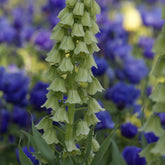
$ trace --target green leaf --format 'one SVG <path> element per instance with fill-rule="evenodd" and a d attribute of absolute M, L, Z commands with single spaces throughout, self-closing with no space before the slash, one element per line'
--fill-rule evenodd
<path fill-rule="evenodd" d="M 111 140 L 112 144 L 112 165 L 126 165 L 126 163 L 121 155 L 121 154 L 117 146 L 117 145 L 114 140 Z"/>
<path fill-rule="evenodd" d="M 112 143 L 111 139 L 112 141 L 112 138 L 114 135 L 117 129 L 117 126 L 112 133 L 113 134 L 111 134 L 105 139 L 101 145 L 99 150 L 96 154 L 91 163 L 91 165 L 100 165 L 101 163 L 101 161 L 104 155 L 108 149 L 111 143 Z"/>
<path fill-rule="evenodd" d="M 92 137 L 93 131 L 95 126 L 93 126 L 90 131 L 87 138 L 87 146 L 86 153 L 83 160 L 80 164 L 81 165 L 83 165 L 87 160 L 90 154 L 92 143 Z"/>

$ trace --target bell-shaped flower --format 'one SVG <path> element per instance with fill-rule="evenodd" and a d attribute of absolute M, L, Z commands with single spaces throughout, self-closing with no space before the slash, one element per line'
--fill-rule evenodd
<path fill-rule="evenodd" d="M 78 82 L 92 82 L 92 78 L 91 78 L 89 70 L 85 68 L 81 67 L 78 69 L 78 72 L 75 77 L 75 80 Z"/>
<path fill-rule="evenodd" d="M 98 34 L 96 33 L 100 32 L 99 28 L 95 21 L 93 20 L 91 20 L 92 27 L 91 25 L 90 30 L 90 31 L 94 33 L 92 34 Z"/>
<path fill-rule="evenodd" d="M 88 125 L 89 126 L 97 124 L 97 123 L 101 121 L 98 119 L 94 113 L 90 114 L 87 112 L 85 114 L 84 120 L 87 121 Z"/>
<path fill-rule="evenodd" d="M 74 37 L 84 37 L 85 35 L 84 30 L 82 24 L 75 23 L 73 26 L 73 29 L 71 35 Z"/>
<path fill-rule="evenodd" d="M 67 13 L 62 17 L 60 22 L 58 23 L 63 26 L 67 26 L 71 27 L 73 25 L 74 21 L 73 14 L 69 12 Z"/>
<path fill-rule="evenodd" d="M 53 65 L 52 65 L 50 66 L 49 67 L 49 68 L 45 74 L 46 79 L 53 81 L 54 77 L 56 77 L 57 73 L 56 75 L 56 69 L 57 67 Z"/>
<path fill-rule="evenodd" d="M 36 127 L 39 131 L 41 129 L 46 130 L 52 126 L 52 120 L 47 116 L 43 118 L 42 118 L 36 126 Z"/>
<path fill-rule="evenodd" d="M 76 48 L 74 49 L 74 53 L 77 55 L 81 53 L 89 54 L 88 48 L 87 47 L 85 43 L 85 42 L 80 41 L 76 44 Z"/>
<path fill-rule="evenodd" d="M 96 63 L 94 59 L 92 54 L 88 54 L 84 60 L 84 66 L 86 66 L 86 68 L 90 68 L 90 70 L 93 66 L 97 68 L 98 68 Z"/>
<path fill-rule="evenodd" d="M 97 140 L 93 137 L 92 140 L 92 149 L 95 153 L 96 152 L 99 150 L 100 146 Z"/>
<path fill-rule="evenodd" d="M 99 81 L 95 78 L 93 78 L 93 80 L 90 84 L 89 82 L 88 89 L 88 93 L 91 95 L 93 95 L 97 93 L 98 92 L 102 92 L 104 90 Z"/>
<path fill-rule="evenodd" d="M 73 40 L 71 36 L 65 36 L 62 42 L 61 43 L 59 48 L 62 50 L 68 51 L 69 50 L 73 50 L 75 46 L 74 47 L 74 43 Z"/>
<path fill-rule="evenodd" d="M 65 8 L 59 12 L 58 16 L 56 16 L 60 19 L 62 19 L 62 17 L 66 17 L 64 16 L 68 15 L 69 11 L 69 8 L 65 7 L 67 8 Z M 59 24 L 57 25 L 53 28 L 53 31 L 56 29 Z"/>
<path fill-rule="evenodd" d="M 85 11 L 83 16 L 82 17 L 81 22 L 83 26 L 91 27 L 92 26 L 91 21 L 90 14 L 86 11 Z"/>
<path fill-rule="evenodd" d="M 57 50 L 54 46 L 52 49 L 48 54 L 47 58 L 45 59 L 47 62 L 55 64 L 60 63 L 61 59 L 61 54 L 59 50 Z"/>
<path fill-rule="evenodd" d="M 160 118 L 158 116 L 154 115 L 152 115 L 152 117 L 151 115 L 149 119 L 148 117 L 148 119 L 144 125 L 140 128 L 139 127 L 139 131 L 152 132 L 157 136 L 160 137 L 163 133 L 164 131 L 162 127 L 160 122 Z"/>
<path fill-rule="evenodd" d="M 66 113 L 66 108 L 64 107 L 60 107 L 51 118 L 53 121 L 58 122 L 64 122 L 69 123 L 68 116 L 67 111 Z"/>
<path fill-rule="evenodd" d="M 75 4 L 77 0 L 66 0 L 65 2 L 67 6 L 67 7 L 71 7 L 72 8 Z"/>
<path fill-rule="evenodd" d="M 84 0 L 84 2 L 85 6 L 90 7 L 91 7 L 91 0 Z"/>
<path fill-rule="evenodd" d="M 52 128 L 49 128 L 45 130 L 44 129 L 44 134 L 42 135 L 43 139 L 48 143 L 46 144 L 54 144 L 52 143 L 58 144 L 59 142 L 58 138 L 57 140 L 56 129 L 51 127 Z"/>
<path fill-rule="evenodd" d="M 63 93 L 66 93 L 67 91 L 65 86 L 65 82 L 63 78 L 59 77 L 56 77 L 53 82 L 52 82 L 48 88 L 48 90 L 53 90 L 51 91 L 59 92 L 59 91 Z"/>
<path fill-rule="evenodd" d="M 164 156 L 165 154 L 164 145 L 165 147 L 165 133 L 163 133 L 158 141 L 152 150 L 149 150 L 154 154 Z"/>
<path fill-rule="evenodd" d="M 72 89 L 70 91 L 69 89 L 68 96 L 68 100 L 67 98 L 66 103 L 73 104 L 75 104 L 78 103 L 76 104 L 81 103 L 81 100 L 79 95 L 77 91 L 78 90 Z"/>
<path fill-rule="evenodd" d="M 93 0 L 92 3 L 92 7 L 89 9 L 91 9 L 90 12 L 92 16 L 95 16 L 96 14 L 100 14 L 101 10 L 100 7 L 95 0 Z"/>
<path fill-rule="evenodd" d="M 87 30 L 85 33 L 85 39 L 84 40 L 87 45 L 89 45 L 93 43 L 98 43 L 96 37 L 94 35 L 91 31 Z"/>
<path fill-rule="evenodd" d="M 61 42 L 63 40 L 64 34 L 64 29 L 62 27 L 58 26 L 56 27 L 59 27 L 55 30 L 54 30 L 52 35 L 50 39 L 56 40 L 57 42 Z"/>
<path fill-rule="evenodd" d="M 153 111 L 157 113 L 165 113 L 165 103 L 158 103 L 160 102 L 156 103 L 153 107 Z"/>
<path fill-rule="evenodd" d="M 87 137 L 87 135 L 88 135 L 90 130 L 86 121 L 84 121 L 80 120 L 77 125 L 76 132 L 76 137 L 79 139 L 84 139 L 82 138 Z"/>
<path fill-rule="evenodd" d="M 56 111 L 59 107 L 58 97 L 54 94 L 50 95 L 49 98 L 48 96 L 46 101 L 42 106 L 42 107 L 46 107 L 47 109 L 51 108 L 52 110 Z"/>
<path fill-rule="evenodd" d="M 83 16 L 84 14 L 84 3 L 83 3 L 79 1 L 78 0 L 73 10 L 73 14 L 77 16 Z"/>
<path fill-rule="evenodd" d="M 80 88 L 79 87 L 78 92 L 79 93 L 81 100 L 81 102 L 87 104 L 88 99 L 87 95 L 88 97 L 87 90 L 86 89 Z"/>
<path fill-rule="evenodd" d="M 151 95 L 150 96 L 151 99 L 156 102 L 165 103 L 165 83 L 159 83 L 155 88 Z"/>
<path fill-rule="evenodd" d="M 156 77 L 165 77 L 165 55 L 161 56 L 160 56 L 157 61 L 152 70 L 151 74 Z"/>
<path fill-rule="evenodd" d="M 96 113 L 100 111 L 104 111 L 105 109 L 100 106 L 100 104 L 95 100 L 97 99 L 92 98 L 90 100 L 89 98 L 88 104 L 89 110 L 88 108 L 88 113 L 91 114 Z"/>
<path fill-rule="evenodd" d="M 71 72 L 72 72 L 74 67 L 72 63 L 70 58 L 69 57 L 67 58 L 63 58 L 63 59 L 59 67 L 59 69 L 63 72 L 68 72 L 66 71 Z"/>
<path fill-rule="evenodd" d="M 81 154 L 80 150 L 76 147 L 75 142 L 74 143 L 73 139 L 72 139 L 65 141 L 65 144 L 68 152 L 71 152 L 75 154 L 76 155 L 80 155 Z"/>

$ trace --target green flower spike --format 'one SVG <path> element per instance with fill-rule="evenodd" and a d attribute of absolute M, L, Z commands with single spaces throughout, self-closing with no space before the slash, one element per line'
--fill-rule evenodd
<path fill-rule="evenodd" d="M 86 66 L 86 68 L 92 68 L 90 67 L 95 66 L 97 68 L 98 68 L 96 63 L 94 59 L 92 54 L 90 55 L 88 54 L 84 62 L 84 66 Z"/>
<path fill-rule="evenodd" d="M 69 123 L 68 117 L 65 107 L 62 107 L 58 109 L 53 116 L 54 117 L 51 117 L 52 120 L 58 122 L 64 122 Z"/>
<path fill-rule="evenodd" d="M 50 39 L 56 40 L 57 42 L 61 42 L 63 40 L 64 34 L 64 29 L 59 26 L 58 27 L 58 28 L 54 30 L 54 31 Z"/>
<path fill-rule="evenodd" d="M 47 116 L 43 118 L 42 119 L 36 126 L 36 128 L 40 130 L 41 129 L 45 130 L 51 127 L 52 125 L 52 120 L 48 118 L 50 117 Z"/>
<path fill-rule="evenodd" d="M 70 27 L 73 25 L 74 21 L 73 14 L 68 12 L 69 13 L 67 13 L 61 18 L 60 25 Z"/>
<path fill-rule="evenodd" d="M 84 30 L 82 24 L 75 23 L 73 27 L 73 29 L 71 35 L 74 37 L 84 37 L 85 35 Z"/>
<path fill-rule="evenodd" d="M 70 90 L 69 90 L 68 94 L 68 98 L 66 102 L 66 103 L 73 104 L 78 104 L 79 103 L 80 105 L 81 101 L 80 96 L 79 95 L 77 91 L 78 90 L 72 89 Z"/>
<path fill-rule="evenodd" d="M 72 6 L 73 8 L 77 0 L 66 0 L 66 2 L 65 2 L 67 6 L 72 8 Z"/>
<path fill-rule="evenodd" d="M 79 155 L 82 153 L 80 151 L 76 146 L 73 140 L 67 140 L 69 141 L 65 141 L 66 147 L 67 147 L 67 151 L 72 153 L 75 154 Z"/>
<path fill-rule="evenodd" d="M 163 133 L 164 131 L 162 127 L 160 122 L 160 118 L 158 116 L 154 115 L 152 115 L 143 126 L 143 127 L 139 129 L 139 131 L 152 132 L 154 132 L 156 136 L 160 137 Z"/>
<path fill-rule="evenodd" d="M 99 6 L 96 1 L 93 0 L 92 2 L 91 15 L 94 16 L 97 14 L 100 14 L 100 10 L 101 11 Z"/>
<path fill-rule="evenodd" d="M 83 16 L 84 14 L 84 4 L 82 2 L 78 1 L 77 2 L 73 10 L 73 14 L 77 16 Z"/>
<path fill-rule="evenodd" d="M 45 76 L 48 80 L 53 81 L 54 77 L 58 76 L 57 75 L 56 71 L 56 67 L 53 65 L 51 65 L 47 71 L 45 75 Z"/>
<path fill-rule="evenodd" d="M 165 103 L 161 103 L 157 102 L 153 107 L 154 112 L 159 113 L 165 113 Z"/>
<path fill-rule="evenodd" d="M 100 146 L 97 140 L 93 137 L 92 140 L 92 149 L 95 153 L 96 152 L 99 150 Z"/>
<path fill-rule="evenodd" d="M 87 12 L 85 12 L 83 16 L 81 21 L 83 26 L 91 27 L 92 26 L 91 21 L 90 14 Z"/>
<path fill-rule="evenodd" d="M 90 7 L 91 5 L 91 0 L 84 0 L 84 2 L 85 6 Z"/>
<path fill-rule="evenodd" d="M 60 12 L 57 17 L 60 19 L 62 19 L 62 18 L 67 16 L 69 12 L 69 8 L 65 7 L 67 8 L 65 8 L 62 10 Z M 58 23 L 53 29 L 53 32 L 59 25 Z M 73 21 L 74 21 L 74 20 L 73 19 Z"/>
<path fill-rule="evenodd" d="M 87 47 L 85 43 L 81 41 L 79 41 L 76 45 L 76 47 L 74 51 L 75 54 L 77 55 L 81 53 L 84 53 L 89 54 L 88 48 Z"/>
<path fill-rule="evenodd" d="M 91 25 L 90 31 L 94 33 L 92 34 L 95 34 L 99 32 L 100 32 L 98 25 L 95 23 L 96 22 L 92 20 L 91 22 L 92 26 Z"/>
<path fill-rule="evenodd" d="M 72 63 L 70 58 L 63 58 L 63 59 L 59 67 L 59 69 L 63 72 L 68 72 L 66 71 L 71 72 L 72 72 L 74 67 Z"/>
<path fill-rule="evenodd" d="M 63 78 L 57 77 L 56 77 L 53 82 L 52 82 L 48 88 L 48 90 L 51 90 L 57 92 L 59 91 L 65 93 L 67 92 L 65 85 L 65 82 Z"/>
<path fill-rule="evenodd" d="M 48 144 L 54 144 L 52 143 L 58 144 L 59 143 L 59 139 L 58 141 L 56 134 L 56 129 L 54 128 L 49 128 L 45 130 L 43 136 L 42 136 L 47 143 Z"/>
<path fill-rule="evenodd" d="M 67 50 L 65 51 L 72 50 L 74 49 L 74 43 L 72 37 L 68 36 L 65 36 L 62 42 L 61 43 L 59 48 L 62 50 Z"/>
<path fill-rule="evenodd" d="M 96 43 L 97 43 L 97 40 L 95 36 L 92 35 L 94 34 L 90 31 L 86 31 L 85 36 L 85 43 L 89 45 L 93 43 L 93 42 Z"/>
<path fill-rule="evenodd" d="M 87 121 L 88 125 L 89 126 L 94 125 L 99 122 L 100 122 L 100 121 L 93 112 L 92 114 L 88 112 L 85 114 L 85 121 Z"/>

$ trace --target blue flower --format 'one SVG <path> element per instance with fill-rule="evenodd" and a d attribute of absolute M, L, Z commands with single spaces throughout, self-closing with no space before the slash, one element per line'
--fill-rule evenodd
<path fill-rule="evenodd" d="M 106 60 L 103 58 L 95 58 L 96 63 L 98 68 L 94 67 L 92 67 L 92 71 L 95 77 L 96 76 L 100 76 L 104 74 L 108 68 L 108 64 Z"/>
<path fill-rule="evenodd" d="M 129 146 L 125 147 L 122 153 L 123 158 L 124 158 L 127 164 L 128 165 L 146 165 L 146 163 L 145 158 L 140 158 L 139 153 L 140 151 L 141 153 L 141 148 L 139 148 L 135 146 L 133 146 L 127 147 Z"/>
<path fill-rule="evenodd" d="M 12 119 L 13 123 L 17 124 L 21 127 L 31 126 L 29 125 L 31 125 L 31 121 L 29 117 L 28 112 L 26 110 L 16 106 L 13 108 L 12 117 Z"/>
<path fill-rule="evenodd" d="M 32 90 L 30 94 L 30 103 L 36 107 L 36 110 L 40 110 L 42 105 L 44 104 L 47 98 L 46 99 L 46 95 L 48 91 L 47 89 L 49 85 L 48 83 L 41 82 L 37 82 L 33 89 Z"/>
<path fill-rule="evenodd" d="M 113 129 L 115 124 L 114 123 L 111 118 L 110 113 L 109 115 L 108 111 L 101 111 L 97 113 L 96 114 L 97 118 L 101 121 L 99 122 L 98 122 L 95 128 L 95 130 L 99 130 L 108 128 L 109 129 Z"/>
<path fill-rule="evenodd" d="M 124 137 L 128 138 L 132 138 L 136 136 L 137 132 L 137 127 L 131 123 L 124 123 L 126 124 L 122 124 L 121 127 L 121 133 Z"/>
<path fill-rule="evenodd" d="M 149 133 L 144 133 L 144 135 L 146 139 L 149 144 L 152 143 L 157 142 L 159 140 L 159 136 L 158 138 L 153 132 L 147 132 Z"/>
<path fill-rule="evenodd" d="M 1 111 L 0 109 L 0 133 L 3 133 L 7 132 L 8 126 L 9 125 L 10 113 L 6 110 L 2 109 Z"/>
<path fill-rule="evenodd" d="M 24 147 L 22 148 L 23 151 L 26 154 L 27 157 L 30 158 L 30 159 L 34 165 L 39 165 L 39 161 L 35 158 L 35 156 L 32 155 L 32 153 L 35 153 L 35 150 L 33 149 L 33 147 L 29 147 L 29 150 L 28 150 L 27 146 Z M 17 156 L 17 159 L 20 165 L 19 155 L 18 155 L 18 149 L 16 149 L 16 156 Z M 29 151 L 30 150 L 30 151 Z M 32 152 L 32 153 L 31 152 Z"/>
<path fill-rule="evenodd" d="M 119 82 L 112 87 L 107 89 L 105 93 L 105 98 L 109 100 L 111 100 L 116 104 L 119 109 L 122 109 L 128 106 L 132 106 L 138 98 L 140 94 L 140 91 L 137 89 L 132 85 L 128 85 L 122 82 Z"/>

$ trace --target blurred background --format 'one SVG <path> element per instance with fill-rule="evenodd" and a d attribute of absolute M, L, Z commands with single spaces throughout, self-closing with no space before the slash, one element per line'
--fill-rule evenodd
<path fill-rule="evenodd" d="M 92 72 L 99 80 L 105 89 L 104 93 L 98 93 L 96 97 L 101 105 L 106 109 L 106 112 L 96 114 L 100 120 L 95 129 L 100 144 L 106 136 L 110 133 L 116 124 L 120 126 L 116 136 L 118 146 L 128 164 L 129 165 L 129 161 L 125 154 L 127 152 L 139 153 L 142 147 L 141 140 L 141 134 L 137 131 L 141 125 L 149 116 L 152 112 L 151 107 L 152 103 L 149 99 L 153 86 L 156 81 L 164 81 L 163 79 L 156 80 L 149 75 L 154 59 L 155 54 L 152 51 L 155 40 L 159 33 L 164 23 L 161 14 L 165 0 L 132 0 L 128 1 L 112 0 L 97 0 L 101 7 L 101 14 L 97 16 L 97 22 L 100 28 L 100 33 L 97 34 L 98 44 L 101 50 L 94 55 L 98 68 L 92 67 Z M 46 100 L 47 88 L 50 82 L 43 76 L 49 65 L 44 61 L 47 54 L 51 49 L 54 43 L 50 38 L 52 29 L 59 21 L 57 17 L 59 11 L 65 7 L 65 0 L 0 0 L 0 159 L 1 165 L 12 165 L 19 164 L 19 160 L 17 152 L 17 148 L 21 134 L 20 130 L 30 131 L 32 118 L 36 123 L 46 114 L 51 111 L 40 107 Z M 27 141 L 23 137 L 23 150 L 36 165 L 39 163 L 31 154 L 26 147 Z M 151 144 L 159 139 L 151 132 L 145 134 L 147 142 Z M 161 124 L 165 127 L 165 113 L 160 113 Z M 145 165 L 145 159 L 137 156 L 136 159 L 140 159 Z M 110 156 L 110 151 L 106 157 Z M 29 148 L 33 152 L 33 148 Z"/>

